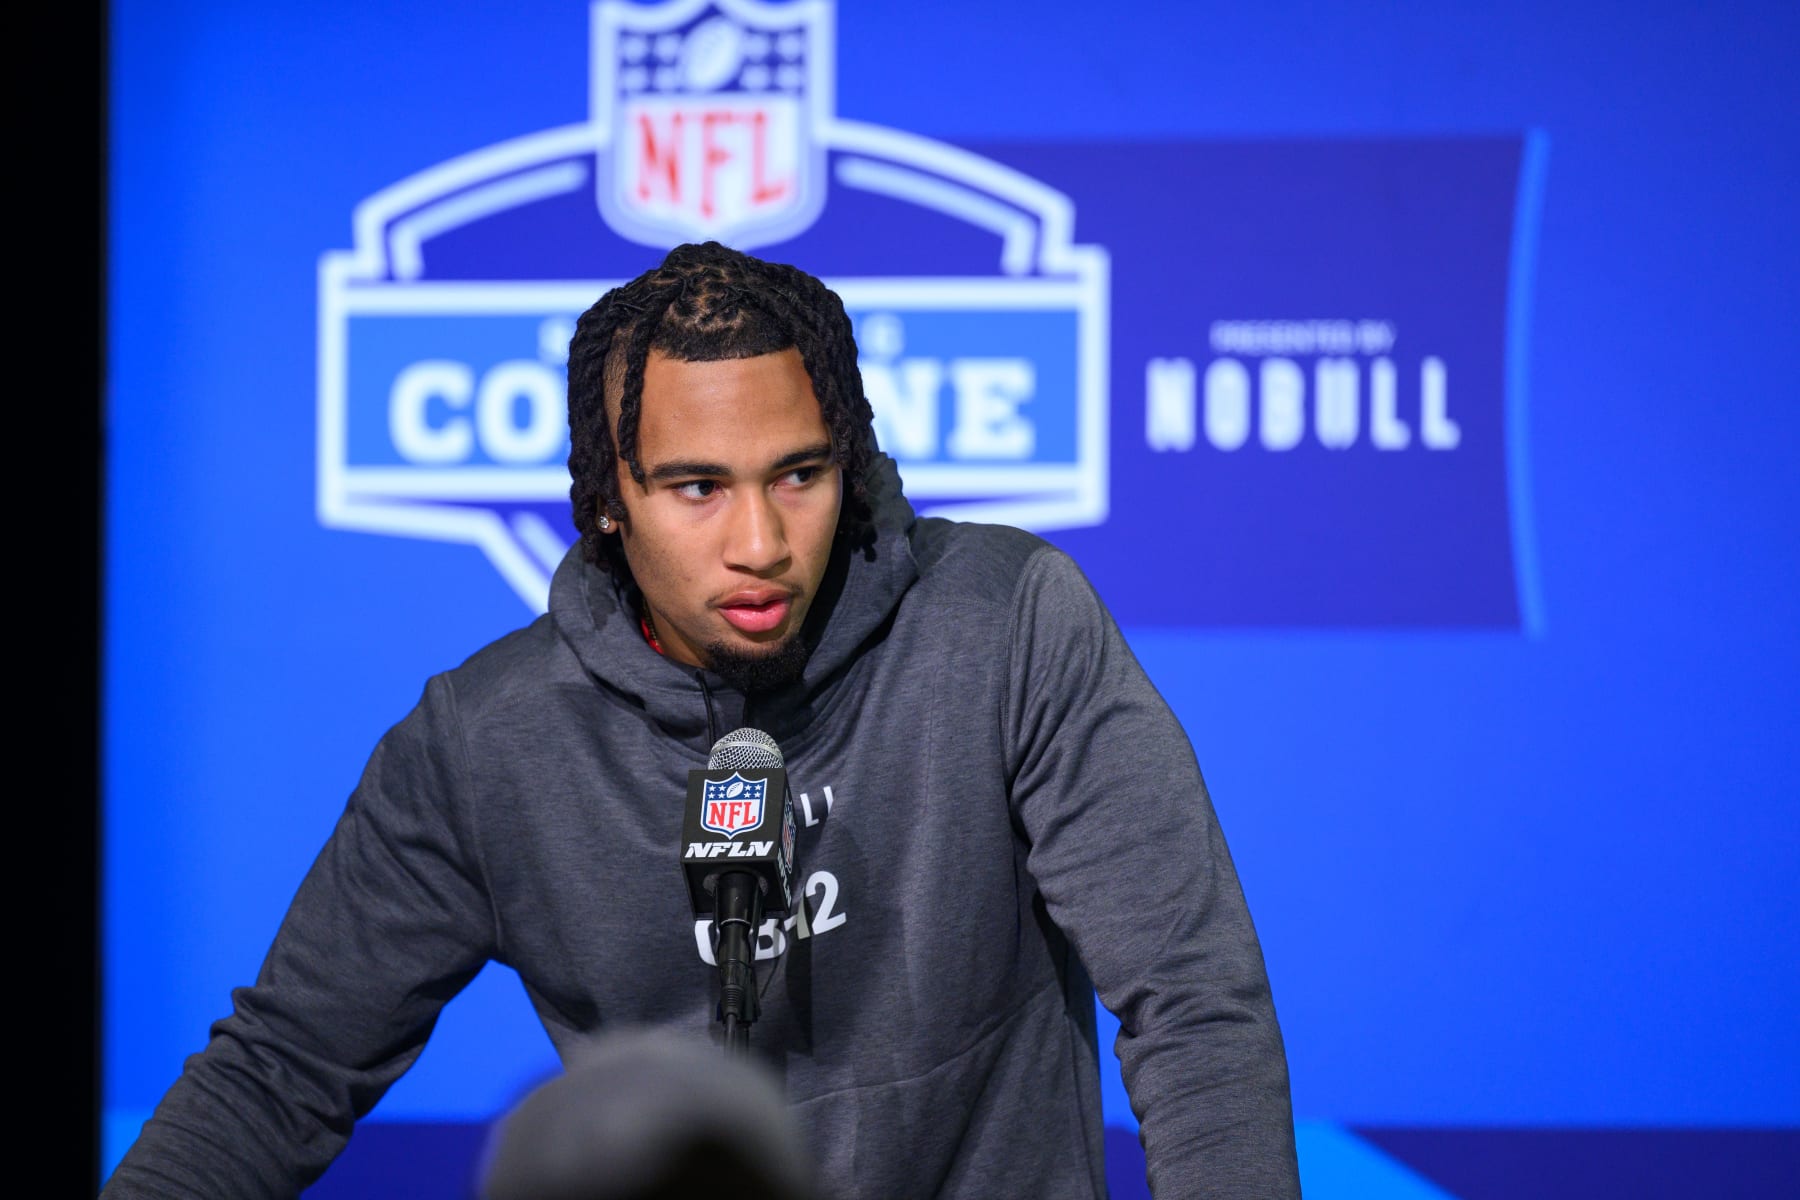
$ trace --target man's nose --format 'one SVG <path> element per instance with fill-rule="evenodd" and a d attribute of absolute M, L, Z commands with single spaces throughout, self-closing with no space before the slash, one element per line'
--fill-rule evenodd
<path fill-rule="evenodd" d="M 766 492 L 759 490 L 740 497 L 734 511 L 726 552 L 728 566 L 758 574 L 771 574 L 786 565 L 789 555 L 782 515 L 770 496 Z"/>

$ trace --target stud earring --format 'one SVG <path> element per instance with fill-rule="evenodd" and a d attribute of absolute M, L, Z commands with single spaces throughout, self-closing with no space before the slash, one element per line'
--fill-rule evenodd
<path fill-rule="evenodd" d="M 611 518 L 605 514 L 601 514 L 598 519 L 598 526 L 601 532 L 609 532 L 612 524 Z"/>

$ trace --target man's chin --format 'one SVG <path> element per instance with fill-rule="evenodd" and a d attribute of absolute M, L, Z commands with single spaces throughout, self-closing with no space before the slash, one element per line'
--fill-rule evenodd
<path fill-rule="evenodd" d="M 810 654 L 804 639 L 796 631 L 779 641 L 765 644 L 742 642 L 715 641 L 707 645 L 707 667 L 734 688 L 745 693 L 768 691 L 791 684 L 800 678 Z"/>

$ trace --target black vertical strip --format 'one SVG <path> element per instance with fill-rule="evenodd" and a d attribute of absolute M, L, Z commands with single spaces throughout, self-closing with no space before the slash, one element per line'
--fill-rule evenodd
<path fill-rule="evenodd" d="M 36 2 L 22 7 L 24 42 L 15 46 L 6 164 L 13 215 L 6 230 L 8 309 L 4 360 L 7 372 L 8 568 L 11 718 L 8 830 L 16 939 L 8 946 L 15 1016 L 5 1028 L 17 1098 L 27 1104 L 32 1135 L 26 1156 L 48 1175 L 33 1191 L 61 1195 L 93 1195 L 99 1162 L 100 976 L 99 948 L 100 702 L 106 176 L 107 7 L 102 1 Z"/>

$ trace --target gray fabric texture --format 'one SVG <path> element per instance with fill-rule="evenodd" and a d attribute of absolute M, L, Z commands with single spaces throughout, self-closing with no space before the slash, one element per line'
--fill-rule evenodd
<path fill-rule="evenodd" d="M 610 579 L 571 553 L 554 578 L 550 613 L 430 681 L 418 706 L 379 743 L 331 838 L 302 884 L 258 976 L 172 1088 L 107 1187 L 106 1197 L 290 1197 L 325 1170 L 362 1116 L 418 1055 L 441 1009 L 491 957 L 516 968 L 549 1035 L 568 1062 L 609 1030 L 654 1026 L 702 1041 L 715 1038 L 716 973 L 703 960 L 678 861 L 687 771 L 704 764 L 711 737 L 746 723 L 768 730 L 784 749 L 797 804 L 796 882 L 808 897 L 806 921 L 765 927 L 762 1010 L 752 1047 L 779 1075 L 831 1196 L 1092 1198 L 1106 1194 L 1092 991 L 1120 1018 L 1119 1054 L 1157 1197 L 1298 1196 L 1286 1063 L 1259 946 L 1189 740 L 1145 676 L 1094 591 L 1062 552 L 1019 530 L 914 518 L 885 459 L 876 481 L 878 532 L 872 551 L 834 557 L 806 635 L 818 642 L 800 683 L 746 699 L 713 676 L 655 655 Z"/>

